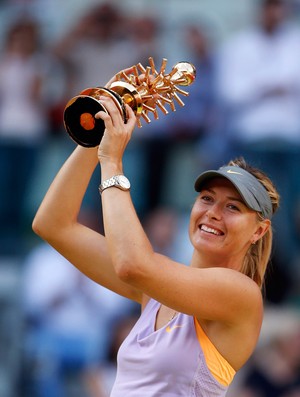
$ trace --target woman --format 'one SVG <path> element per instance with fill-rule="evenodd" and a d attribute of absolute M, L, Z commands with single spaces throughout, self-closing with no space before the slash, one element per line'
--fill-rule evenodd
<path fill-rule="evenodd" d="M 127 106 L 128 120 L 126 125 L 115 105 L 108 97 L 100 98 L 109 113 L 99 112 L 96 116 L 104 121 L 106 129 L 98 149 L 77 147 L 56 176 L 37 213 L 33 223 L 33 230 L 50 244 L 86 275 L 98 283 L 115 292 L 140 303 L 142 310 L 141 316 L 119 350 L 117 377 L 111 396 L 202 396 L 224 396 L 235 374 L 245 363 L 255 348 L 259 334 L 263 315 L 263 304 L 261 288 L 271 249 L 271 217 L 278 205 L 279 197 L 270 180 L 260 171 L 251 169 L 241 161 L 219 170 L 204 173 L 197 178 L 194 189 L 199 192 L 191 212 L 189 234 L 194 250 L 189 266 L 183 265 L 153 251 L 150 243 L 140 223 L 131 200 L 128 180 L 123 177 L 122 157 L 135 125 L 136 119 L 132 110 Z M 79 223 L 77 218 L 87 186 L 98 161 L 100 162 L 102 183 L 100 187 L 105 233 L 105 237 Z"/>

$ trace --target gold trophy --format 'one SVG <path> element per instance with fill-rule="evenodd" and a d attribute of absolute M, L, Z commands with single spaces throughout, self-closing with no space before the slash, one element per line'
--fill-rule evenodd
<path fill-rule="evenodd" d="M 129 105 L 136 114 L 138 127 L 142 127 L 141 118 L 150 123 L 149 113 L 153 113 L 154 119 L 159 119 L 157 108 L 161 110 L 163 114 L 169 114 L 166 105 L 170 106 L 171 111 L 176 111 L 174 100 L 181 106 L 185 106 L 179 95 L 187 96 L 190 94 L 177 86 L 189 86 L 194 82 L 196 75 L 195 67 L 191 63 L 185 62 L 179 62 L 174 66 L 169 74 L 165 73 L 167 63 L 167 59 L 164 58 L 159 71 L 157 71 L 152 57 L 149 58 L 149 66 L 145 67 L 139 63 L 132 68 L 133 72 L 129 75 L 122 71 L 116 75 L 116 80 L 108 88 L 102 87 L 88 88 L 84 90 L 78 95 L 69 100 L 64 110 L 64 123 L 66 130 L 72 139 L 81 146 L 88 147 L 93 147 L 98 146 L 102 138 L 105 128 L 104 122 L 100 119 L 94 117 L 97 112 L 102 111 L 108 112 L 100 101 L 100 96 L 108 96 L 113 99 L 120 111 L 125 122 L 127 120 L 125 103 Z"/>

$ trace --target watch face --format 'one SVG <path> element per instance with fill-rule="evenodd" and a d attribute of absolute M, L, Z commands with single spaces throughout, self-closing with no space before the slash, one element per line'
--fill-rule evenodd
<path fill-rule="evenodd" d="M 131 188 L 130 187 L 130 183 L 128 179 L 123 175 L 121 175 L 118 177 L 119 181 L 119 182 L 122 188 L 127 189 Z"/>

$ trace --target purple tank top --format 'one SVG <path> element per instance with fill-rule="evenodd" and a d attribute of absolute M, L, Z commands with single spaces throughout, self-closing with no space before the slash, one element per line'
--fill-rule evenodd
<path fill-rule="evenodd" d="M 193 317 L 180 313 L 164 327 L 155 331 L 156 316 L 161 304 L 151 299 L 137 322 L 121 346 L 118 353 L 118 367 L 116 380 L 111 393 L 111 397 L 173 397 L 177 396 L 192 397 L 222 397 L 226 395 L 227 387 L 223 386 L 213 377 L 208 368 L 199 342 L 197 338 Z"/>

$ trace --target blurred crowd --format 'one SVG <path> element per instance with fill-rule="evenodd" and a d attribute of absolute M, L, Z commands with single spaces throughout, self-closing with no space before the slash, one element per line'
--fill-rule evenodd
<path fill-rule="evenodd" d="M 163 57 L 192 62 L 198 72 L 195 83 L 186 88 L 190 96 L 182 97 L 184 108 L 176 103 L 176 111 L 163 115 L 136 130 L 125 156 L 125 173 L 132 182 L 132 195 L 138 214 L 155 249 L 187 265 L 193 248 L 185 236 L 189 220 L 187 215 L 195 197 L 193 181 L 203 170 L 221 166 L 232 158 L 242 156 L 252 164 L 265 170 L 277 186 L 281 196 L 280 210 L 274 221 L 274 248 L 265 288 L 266 314 L 261 341 L 254 355 L 234 384 L 229 397 L 300 397 L 300 68 L 300 26 L 297 2 L 281 0 L 261 0 L 256 2 L 255 17 L 242 29 L 234 31 L 224 40 L 216 41 L 211 33 L 214 28 L 207 22 L 185 21 L 176 33 L 182 53 L 164 53 L 165 18 L 158 12 L 134 15 L 110 1 L 91 6 L 58 39 L 52 40 L 44 34 L 40 20 L 28 12 L 22 13 L 7 24 L 0 55 L 0 265 L 10 258 L 17 259 L 18 287 L 13 293 L 19 318 L 16 340 L 9 334 L 7 321 L 0 321 L 0 336 L 5 334 L 7 343 L 0 348 L 0 395 L 4 397 L 108 397 L 115 373 L 116 354 L 118 347 L 138 315 L 138 308 L 132 303 L 104 289 L 82 275 L 49 246 L 41 242 L 31 231 L 32 218 L 52 178 L 75 145 L 66 132 L 63 123 L 63 114 L 66 103 L 85 88 L 103 85 L 118 71 L 137 63 L 147 66 L 151 55 L 159 70 Z M 98 192 L 100 173 L 96 170 L 84 200 L 82 221 L 101 232 L 101 204 Z M 17 373 L 12 384 L 2 381 L 15 366 Z M 5 309 L 5 303 L 0 293 L 0 310 Z M 12 357 L 10 366 L 4 357 Z"/>

